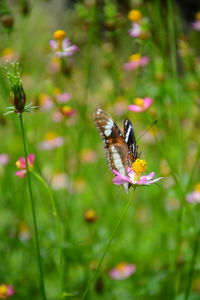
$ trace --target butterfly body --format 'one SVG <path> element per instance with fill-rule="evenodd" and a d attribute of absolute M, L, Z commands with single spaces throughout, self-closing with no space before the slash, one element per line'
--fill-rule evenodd
<path fill-rule="evenodd" d="M 126 119 L 124 122 L 124 135 L 119 128 L 113 120 L 107 113 L 100 109 L 97 109 L 95 113 L 95 122 L 98 129 L 103 140 L 107 159 L 108 165 L 111 170 L 116 170 L 124 176 L 128 175 L 127 174 L 127 168 L 131 166 L 133 162 L 137 159 L 139 155 L 138 156 L 136 141 L 134 132 L 132 124 L 130 120 Z M 125 182 L 123 185 L 126 192 L 128 192 L 129 184 Z"/>

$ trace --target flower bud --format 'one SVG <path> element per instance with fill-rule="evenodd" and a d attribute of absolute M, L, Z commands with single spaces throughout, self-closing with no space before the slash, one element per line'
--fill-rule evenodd
<path fill-rule="evenodd" d="M 7 75 L 10 85 L 10 99 L 14 107 L 14 111 L 17 113 L 22 113 L 24 110 L 25 105 L 26 101 L 26 96 L 24 91 L 22 82 L 20 77 L 19 68 L 19 64 L 17 63 L 11 63 L 6 69 Z"/>

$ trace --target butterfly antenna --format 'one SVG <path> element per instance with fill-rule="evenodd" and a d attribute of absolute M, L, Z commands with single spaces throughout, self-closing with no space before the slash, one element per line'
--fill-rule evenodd
<path fill-rule="evenodd" d="M 154 127 L 152 126 L 155 126 L 157 124 L 158 120 L 153 121 L 155 122 L 150 126 L 151 127 L 147 129 L 137 140 L 137 142 L 149 131 Z"/>

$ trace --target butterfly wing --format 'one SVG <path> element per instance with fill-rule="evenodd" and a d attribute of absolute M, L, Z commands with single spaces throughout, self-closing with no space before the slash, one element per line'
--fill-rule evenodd
<path fill-rule="evenodd" d="M 124 138 L 120 130 L 113 120 L 107 113 L 100 109 L 97 109 L 95 113 L 95 122 L 98 129 L 103 140 L 106 153 L 106 154 L 108 165 L 111 170 L 114 169 L 118 171 L 121 174 L 125 176 L 127 175 L 127 169 L 130 165 L 129 160 L 129 150 L 127 145 L 124 140 Z M 123 185 L 126 192 L 128 192 L 128 183 L 124 183 Z"/>
<path fill-rule="evenodd" d="M 138 152 L 138 147 L 137 145 L 134 131 L 133 126 L 130 120 L 126 119 L 124 122 L 124 139 L 128 147 L 129 151 L 131 164 L 139 157 Z"/>

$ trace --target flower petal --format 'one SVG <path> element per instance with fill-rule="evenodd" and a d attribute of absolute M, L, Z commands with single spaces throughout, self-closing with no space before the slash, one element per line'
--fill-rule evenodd
<path fill-rule="evenodd" d="M 58 48 L 58 43 L 54 40 L 49 40 L 49 43 L 51 47 L 53 50 L 57 50 Z"/>
<path fill-rule="evenodd" d="M 137 105 L 131 104 L 133 105 L 129 105 L 128 109 L 131 111 L 136 112 L 143 112 L 144 111 L 144 107 L 142 107 Z"/>
<path fill-rule="evenodd" d="M 21 178 L 24 178 L 26 175 L 26 170 L 24 169 L 22 170 L 20 170 L 15 173 L 16 175 L 17 176 Z"/>
<path fill-rule="evenodd" d="M 27 158 L 28 162 L 29 163 L 27 164 L 32 166 L 34 163 L 35 159 L 35 155 L 33 154 L 29 154 Z"/>

